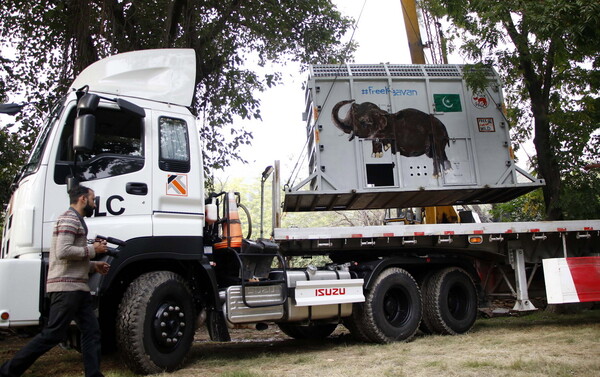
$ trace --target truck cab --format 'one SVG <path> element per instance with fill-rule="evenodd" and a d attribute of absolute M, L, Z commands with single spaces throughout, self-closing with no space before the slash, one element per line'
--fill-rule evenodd
<path fill-rule="evenodd" d="M 89 239 L 102 234 L 128 241 L 120 257 L 109 260 L 115 270 L 105 277 L 94 276 L 90 283 L 93 295 L 102 301 L 110 286 L 112 305 L 104 305 L 109 312 L 106 321 L 113 322 L 117 304 L 128 281 L 160 264 L 177 272 L 176 261 L 193 260 L 200 266 L 203 262 L 204 192 L 201 145 L 195 119 L 186 107 L 192 104 L 195 74 L 195 56 L 192 50 L 154 50 L 141 53 L 126 53 L 103 60 L 87 68 L 73 83 L 68 94 L 57 103 L 42 128 L 28 161 L 15 180 L 14 191 L 7 210 L 3 232 L 0 266 L 0 310 L 3 314 L 0 327 L 36 326 L 42 323 L 47 307 L 44 298 L 48 255 L 54 222 L 59 215 L 68 209 L 67 181 L 72 178 L 96 192 L 96 211 L 87 221 Z M 93 144 L 89 150 L 78 152 L 72 146 L 79 136 L 77 126 L 86 117 L 91 117 Z M 85 96 L 96 99 L 96 104 L 89 105 L 80 100 Z M 116 287 L 113 281 L 121 281 Z"/>
<path fill-rule="evenodd" d="M 15 180 L 13 194 L 5 217 L 0 264 L 0 327 L 40 326 L 47 314 L 48 302 L 44 299 L 48 259 L 54 222 L 69 206 L 67 188 L 80 183 L 95 191 L 96 211 L 87 221 L 89 239 L 101 236 L 124 241 L 114 255 L 99 256 L 112 265 L 108 275 L 92 274 L 89 284 L 97 306 L 104 350 L 117 348 L 130 368 L 137 373 L 154 373 L 179 368 L 192 344 L 197 323 L 205 322 L 212 340 L 229 341 L 227 323 L 262 323 L 266 321 L 284 321 L 282 329 L 296 335 L 331 334 L 343 316 L 350 316 L 353 303 L 363 301 L 362 279 L 356 279 L 343 266 L 324 271 L 287 271 L 275 242 L 241 240 L 241 233 L 232 238 L 239 196 L 228 193 L 204 195 L 202 146 L 196 120 L 189 110 L 195 91 L 195 53 L 192 49 L 141 50 L 112 56 L 92 64 L 76 78 L 67 94 L 57 104 L 44 124 L 28 161 Z M 223 208 L 223 216 L 207 219 L 206 208 L 216 213 Z M 68 343 L 77 349 L 79 340 L 75 330 Z M 272 270 L 272 260 L 282 261 L 281 268 Z"/>

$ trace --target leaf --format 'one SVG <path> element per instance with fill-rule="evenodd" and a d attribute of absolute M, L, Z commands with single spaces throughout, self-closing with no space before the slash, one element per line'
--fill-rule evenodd
<path fill-rule="evenodd" d="M 504 82 L 505 99 L 512 138 L 517 145 L 533 137 L 537 155 L 532 158 L 533 168 L 546 182 L 543 192 L 546 219 L 572 218 L 589 214 L 586 202 L 598 196 L 598 186 L 590 183 L 583 186 L 574 185 L 572 177 L 579 177 L 579 170 L 594 152 L 597 160 L 597 144 L 592 144 L 592 136 L 600 127 L 597 107 L 600 87 L 600 43 L 600 3 L 583 0 L 530 1 L 512 0 L 496 1 L 478 0 L 423 0 L 420 4 L 438 17 L 447 17 L 453 25 L 444 33 L 460 35 L 461 52 L 471 64 L 465 68 L 467 85 L 475 90 L 485 86 L 485 77 L 481 69 L 492 63 Z M 591 192 L 584 198 L 580 191 L 583 187 Z"/>
<path fill-rule="evenodd" d="M 39 111 L 31 110 L 17 121 L 26 149 L 33 142 L 42 119 L 52 103 L 65 94 L 70 83 L 86 66 L 97 60 L 116 53 L 153 48 L 194 48 L 197 58 L 196 91 L 191 111 L 199 116 L 202 126 L 200 134 L 206 147 L 204 153 L 205 172 L 226 167 L 233 161 L 244 161 L 237 150 L 240 145 L 252 143 L 252 132 L 243 132 L 235 122 L 237 118 L 260 119 L 260 102 L 255 95 L 280 83 L 282 74 L 275 69 L 267 75 L 260 75 L 253 65 L 246 62 L 258 60 L 261 67 L 269 63 L 283 70 L 286 62 L 321 63 L 346 59 L 353 50 L 340 42 L 353 20 L 342 16 L 330 0 L 249 1 L 235 0 L 220 1 L 202 0 L 158 0 L 147 2 L 128 0 L 91 1 L 3 0 L 0 4 L 0 41 L 15 47 L 16 59 L 10 60 L 0 56 L 3 73 L 0 77 L 0 97 L 10 93 L 23 93 L 27 102 L 36 103 Z"/>

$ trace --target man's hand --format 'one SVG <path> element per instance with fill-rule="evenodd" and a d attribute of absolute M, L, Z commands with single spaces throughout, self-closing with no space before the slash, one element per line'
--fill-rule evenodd
<path fill-rule="evenodd" d="M 103 262 L 96 261 L 95 263 L 94 261 L 94 266 L 95 272 L 96 272 L 102 275 L 106 275 L 109 271 L 110 267 L 110 264 Z"/>
<path fill-rule="evenodd" d="M 95 240 L 93 244 L 94 248 L 96 254 L 106 253 L 108 249 L 106 240 L 97 240 L 99 239 Z"/>

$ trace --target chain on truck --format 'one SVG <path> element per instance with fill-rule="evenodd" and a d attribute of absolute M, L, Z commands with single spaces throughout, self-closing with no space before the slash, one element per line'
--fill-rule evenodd
<path fill-rule="evenodd" d="M 444 206 L 505 201 L 534 189 L 543 183 L 515 166 L 509 151 L 508 131 L 499 109 L 502 99 L 497 79 L 492 76 L 489 93 L 471 94 L 461 78 L 460 66 L 437 67 L 380 65 L 312 66 L 308 83 L 305 113 L 310 154 L 310 177 L 294 186 L 286 186 L 282 209 L 290 212 L 352 209 L 424 207 L 419 211 L 398 210 L 387 225 L 339 228 L 275 228 L 272 240 L 243 238 L 239 216 L 240 196 L 233 193 L 204 193 L 201 142 L 195 119 L 188 110 L 194 93 L 195 55 L 192 49 L 144 50 L 116 55 L 92 64 L 75 79 L 68 94 L 56 105 L 44 123 L 28 162 L 16 177 L 4 224 L 0 265 L 0 327 L 40 326 L 48 312 L 44 289 L 53 221 L 68 206 L 67 185 L 82 181 L 97 194 L 96 213 L 87 223 L 91 234 L 111 235 L 118 252 L 102 257 L 113 265 L 107 276 L 92 275 L 90 285 L 97 307 L 105 350 L 117 349 L 134 372 L 153 373 L 180 368 L 191 346 L 197 325 L 205 324 L 212 341 L 230 341 L 228 325 L 277 323 L 285 334 L 299 339 L 328 337 L 340 323 L 346 326 L 357 339 L 379 343 L 411 339 L 419 328 L 427 333 L 462 334 L 472 327 L 479 308 L 495 295 L 508 293 L 516 299 L 515 310 L 535 310 L 527 295 L 545 278 L 549 302 L 598 301 L 599 221 L 508 223 L 479 223 L 465 212 L 458 215 Z M 424 146 L 403 139 L 403 128 L 368 131 L 375 123 L 367 114 L 392 124 L 401 118 L 410 126 L 426 119 Z M 333 262 L 321 268 L 287 269 L 286 256 L 327 255 Z M 588 274 L 595 268 L 595 277 L 581 285 L 580 272 Z M 362 115 L 365 121 L 354 125 L 348 113 Z M 455 217 L 463 222 L 431 223 Z M 79 347 L 75 331 L 69 345 Z M 413 108 L 403 119 L 401 109 Z"/>

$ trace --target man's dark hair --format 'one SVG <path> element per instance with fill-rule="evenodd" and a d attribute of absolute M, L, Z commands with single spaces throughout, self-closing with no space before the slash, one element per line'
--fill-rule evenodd
<path fill-rule="evenodd" d="M 90 188 L 80 185 L 77 185 L 69 190 L 68 193 L 69 194 L 70 204 L 74 204 L 78 202 L 79 197 L 83 195 L 87 195 L 91 190 Z"/>

